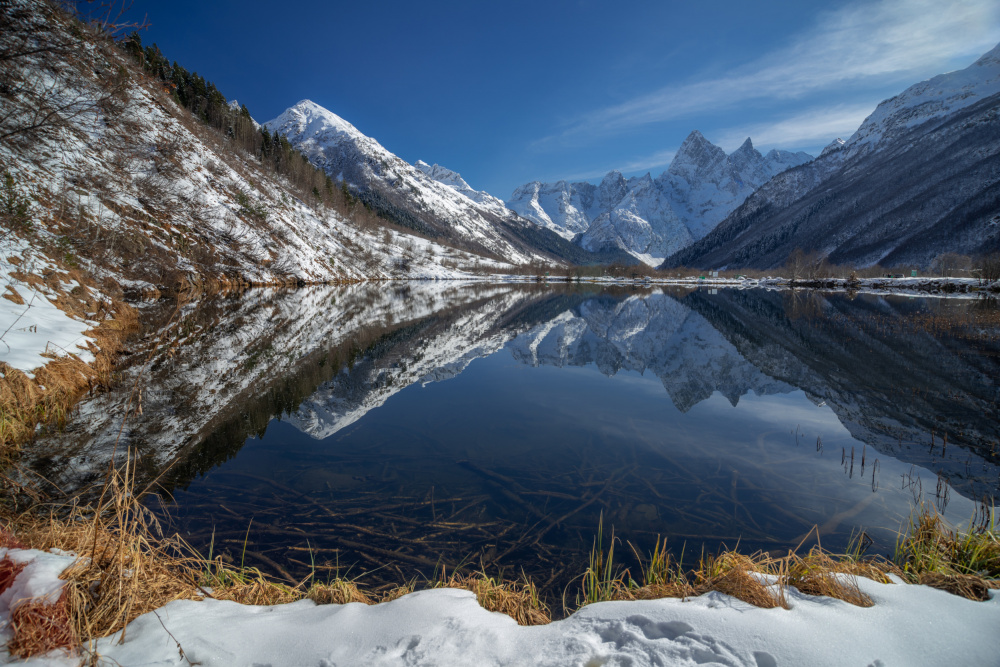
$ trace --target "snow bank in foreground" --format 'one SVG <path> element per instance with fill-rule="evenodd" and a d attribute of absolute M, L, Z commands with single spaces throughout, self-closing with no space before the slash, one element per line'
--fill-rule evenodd
<path fill-rule="evenodd" d="M 861 578 L 860 587 L 876 601 L 873 608 L 857 608 L 841 601 L 789 592 L 790 609 L 760 609 L 715 592 L 692 599 L 602 603 L 586 607 L 567 619 L 546 626 L 520 627 L 509 617 L 482 609 L 468 590 L 444 589 L 417 592 L 389 603 L 372 606 L 358 604 L 317 606 L 309 600 L 275 607 L 251 607 L 223 601 L 177 601 L 137 619 L 128 627 L 124 643 L 116 644 L 116 637 L 99 641 L 96 648 L 105 664 L 164 667 L 198 664 L 204 667 L 390 665 L 680 665 L 708 664 L 759 667 L 782 665 L 857 665 L 861 667 L 904 665 L 997 665 L 1000 647 L 1000 600 L 995 592 L 988 602 L 974 602 L 923 586 L 880 584 Z M 27 664 L 74 665 L 79 661 L 53 654 Z"/>

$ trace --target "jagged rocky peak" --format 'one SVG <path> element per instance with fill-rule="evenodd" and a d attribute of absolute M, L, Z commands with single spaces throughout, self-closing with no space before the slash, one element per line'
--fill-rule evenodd
<path fill-rule="evenodd" d="M 751 140 L 748 136 L 741 146 L 727 157 L 727 161 L 731 169 L 740 174 L 747 171 L 753 172 L 765 169 L 765 160 L 762 154 L 754 148 Z"/>
<path fill-rule="evenodd" d="M 654 181 L 650 173 L 648 172 L 644 175 L 637 178 L 634 177 L 629 179 L 628 184 L 628 189 L 633 192 L 644 191 L 648 189 L 654 185 Z"/>
<path fill-rule="evenodd" d="M 539 181 L 531 181 L 515 188 L 509 200 L 511 202 L 524 199 L 530 199 L 532 196 L 537 195 L 543 184 Z"/>
<path fill-rule="evenodd" d="M 812 160 L 807 153 L 773 150 L 763 157 L 749 138 L 730 155 L 694 129 L 684 140 L 667 171 L 655 178 L 648 174 L 627 179 L 617 170 L 609 172 L 597 186 L 587 183 L 528 183 L 516 190 L 507 205 L 526 218 L 564 234 L 569 229 L 585 233 L 575 241 L 589 250 L 623 249 L 646 262 L 684 247 L 706 234 L 753 191 L 778 173 Z"/>
<path fill-rule="evenodd" d="M 758 156 L 763 157 L 754 147 L 751 138 L 748 136 L 740 147 L 730 155 L 730 157 L 737 156 L 746 156 L 744 157 Z"/>
<path fill-rule="evenodd" d="M 612 170 L 603 178 L 598 190 L 599 201 L 602 208 L 608 207 L 612 207 L 623 198 L 628 191 L 628 186 L 621 172 L 617 170 Z"/>
<path fill-rule="evenodd" d="M 697 130 L 693 130 L 684 140 L 678 150 L 667 171 L 668 173 L 694 179 L 699 175 L 716 169 L 723 164 L 727 156 L 723 150 L 709 141 Z"/>

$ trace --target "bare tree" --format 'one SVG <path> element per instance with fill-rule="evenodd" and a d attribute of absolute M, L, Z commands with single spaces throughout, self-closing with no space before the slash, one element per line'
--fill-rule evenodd
<path fill-rule="evenodd" d="M 7 0 L 0 3 L 0 128 L 0 140 L 7 140 L 18 135 L 39 137 L 65 126 L 67 122 L 81 115 L 116 106 L 113 102 L 128 81 L 112 76 L 114 84 L 96 93 L 71 87 L 65 77 L 55 76 L 50 79 L 36 74 L 41 69 L 58 72 L 81 46 L 87 29 L 112 39 L 126 30 L 146 28 L 147 23 L 122 20 L 130 5 L 107 0 L 101 2 L 63 2 L 57 5 L 41 1 Z"/>

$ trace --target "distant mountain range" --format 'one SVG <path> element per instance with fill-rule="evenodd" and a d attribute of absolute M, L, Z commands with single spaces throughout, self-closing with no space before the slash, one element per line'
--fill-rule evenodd
<path fill-rule="evenodd" d="M 440 242 L 516 264 L 522 264 L 537 260 L 576 263 L 599 263 L 623 260 L 622 252 L 595 255 L 525 220 L 508 209 L 501 200 L 486 193 L 473 190 L 456 172 L 421 162 L 411 165 L 386 149 L 376 140 L 365 135 L 341 117 L 309 100 L 302 100 L 265 125 L 270 131 L 283 135 L 313 162 L 333 178 L 346 184 L 367 205 L 389 220 Z"/>
<path fill-rule="evenodd" d="M 813 159 L 809 154 L 774 150 L 762 156 L 749 139 L 729 156 L 695 130 L 682 144 L 669 169 L 654 180 L 650 175 L 625 179 L 619 171 L 610 171 L 599 185 L 585 182 L 529 183 L 517 189 L 507 203 L 489 193 L 475 190 L 454 170 L 420 161 L 410 165 L 337 115 L 311 101 L 304 99 L 264 126 L 282 135 L 336 180 L 347 183 L 362 200 L 405 227 L 516 263 L 554 259 L 577 263 L 638 259 L 652 265 L 701 238 L 756 189 L 780 172 Z"/>
<path fill-rule="evenodd" d="M 683 142 L 668 169 L 654 180 L 650 174 L 626 180 L 619 171 L 610 171 L 599 185 L 584 182 L 528 183 L 516 189 L 507 203 L 508 207 L 522 216 L 577 242 L 588 250 L 622 249 L 651 264 L 690 245 L 707 234 L 754 191 L 779 173 L 812 160 L 808 153 L 773 150 L 763 155 L 754 148 L 750 138 L 729 156 L 695 129 Z"/>
<path fill-rule="evenodd" d="M 821 253 L 834 263 L 861 265 L 929 264 L 941 252 L 975 254 L 1000 248 L 1000 50 L 998 46 L 965 70 L 937 76 L 883 102 L 848 140 L 835 139 L 815 159 L 807 153 L 774 150 L 762 155 L 749 140 L 729 155 L 695 129 L 683 142 L 667 170 L 654 179 L 651 174 L 626 179 L 620 171 L 610 171 L 600 183 L 533 181 L 517 188 L 507 202 L 470 186 L 456 171 L 419 161 L 411 166 L 335 114 L 305 99 L 264 126 L 281 134 L 333 177 L 348 184 L 364 202 L 392 220 L 446 243 L 511 262 L 558 261 L 571 263 L 644 262 L 650 265 L 708 267 L 781 266 L 795 248 Z"/>

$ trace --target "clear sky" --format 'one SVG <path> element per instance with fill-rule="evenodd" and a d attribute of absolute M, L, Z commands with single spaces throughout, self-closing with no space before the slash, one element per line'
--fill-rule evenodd
<path fill-rule="evenodd" d="M 333 111 L 404 159 L 441 164 L 461 173 L 471 185 L 507 200 L 515 187 L 530 180 L 595 179 L 615 167 L 626 174 L 661 173 L 686 135 L 695 128 L 730 152 L 749 135 L 759 149 L 819 150 L 837 136 L 848 137 L 878 102 L 931 75 L 965 67 L 1000 41 L 1000 0 L 879 0 L 858 2 L 793 0 L 669 0 L 638 2 L 627 0 L 383 1 L 134 0 L 132 14 L 147 15 L 152 26 L 142 35 L 144 43 L 156 42 L 167 57 L 215 82 L 224 94 L 245 104 L 257 120 L 266 121 L 305 97 Z"/>

